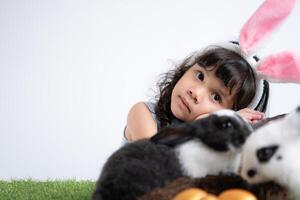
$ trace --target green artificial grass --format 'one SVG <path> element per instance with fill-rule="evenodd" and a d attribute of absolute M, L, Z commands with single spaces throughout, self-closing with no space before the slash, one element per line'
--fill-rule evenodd
<path fill-rule="evenodd" d="M 24 180 L 0 181 L 0 200 L 90 200 L 92 192 L 95 186 L 95 182 L 91 181 L 77 181 L 73 180 L 59 181 L 44 181 Z"/>

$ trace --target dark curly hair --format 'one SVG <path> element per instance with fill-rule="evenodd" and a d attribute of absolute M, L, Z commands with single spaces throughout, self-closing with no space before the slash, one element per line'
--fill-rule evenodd
<path fill-rule="evenodd" d="M 229 90 L 229 92 L 234 94 L 234 99 L 233 110 L 239 110 L 248 106 L 254 97 L 256 92 L 256 78 L 254 72 L 249 64 L 242 56 L 235 52 L 218 46 L 210 46 L 199 54 L 198 52 L 193 53 L 192 55 L 188 57 L 178 66 L 173 70 L 171 70 L 163 75 L 161 79 L 158 83 L 159 92 L 156 97 L 157 101 L 155 112 L 160 123 L 160 128 L 169 125 L 176 117 L 172 114 L 171 107 L 171 97 L 173 89 L 176 84 L 186 71 L 196 64 L 209 70 L 213 70 L 216 69 L 215 74 L 224 84 Z M 256 107 L 256 110 L 265 111 L 266 105 L 261 108 Z M 267 94 L 264 105 L 266 103 L 269 95 Z M 267 81 L 264 86 L 268 88 L 268 83 L 266 86 Z"/>

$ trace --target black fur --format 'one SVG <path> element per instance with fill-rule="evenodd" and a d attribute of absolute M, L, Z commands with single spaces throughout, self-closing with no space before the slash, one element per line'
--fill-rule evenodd
<path fill-rule="evenodd" d="M 279 145 L 269 145 L 271 146 L 261 148 L 257 150 L 256 154 L 257 158 L 260 163 L 266 163 L 271 159 L 278 149 L 279 147 Z"/>
<path fill-rule="evenodd" d="M 235 117 L 223 115 L 225 116 L 210 115 L 206 120 L 200 119 L 194 121 L 189 123 L 184 123 L 179 125 L 175 125 L 164 128 L 151 138 L 152 142 L 163 144 L 170 146 L 174 146 L 185 142 L 191 139 L 196 138 L 200 139 L 204 144 L 217 151 L 228 151 L 230 144 L 237 148 L 244 144 L 245 140 L 250 134 L 252 129 L 250 128 L 246 122 L 241 122 L 244 120 L 238 116 Z"/>
<path fill-rule="evenodd" d="M 241 123 L 242 119 L 234 118 L 230 116 L 223 116 L 211 115 L 212 120 L 207 120 L 201 123 L 201 132 L 197 132 L 197 136 L 201 139 L 202 142 L 211 148 L 217 151 L 228 151 L 231 145 L 237 148 L 242 146 L 245 142 L 246 138 L 251 134 L 251 130 L 247 123 Z M 194 121 L 195 126 L 200 126 L 200 122 Z"/>
<path fill-rule="evenodd" d="M 99 179 L 96 184 L 96 188 L 93 195 L 93 200 L 134 200 L 156 187 L 161 187 L 174 180 L 185 175 L 179 162 L 176 152 L 173 147 L 191 140 L 200 140 L 209 147 L 217 151 L 227 151 L 230 145 L 237 148 L 243 144 L 250 133 L 251 129 L 244 120 L 231 116 L 218 116 L 213 114 L 208 117 L 188 123 L 183 123 L 166 127 L 161 130 L 149 140 L 146 139 L 126 144 L 114 153 L 108 160 L 104 166 Z"/>
<path fill-rule="evenodd" d="M 173 150 L 165 145 L 160 144 L 154 145 L 150 140 L 141 140 L 126 145 L 112 155 L 104 166 L 101 176 L 97 182 L 96 189 L 93 196 L 93 200 L 133 200 L 145 193 L 150 191 L 155 187 L 161 187 L 171 181 L 183 176 L 179 162 Z"/>

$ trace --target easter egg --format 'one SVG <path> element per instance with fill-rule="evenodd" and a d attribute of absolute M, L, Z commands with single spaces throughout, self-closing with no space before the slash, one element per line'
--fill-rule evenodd
<path fill-rule="evenodd" d="M 219 195 L 219 199 L 222 200 L 257 200 L 257 199 L 253 194 L 248 191 L 240 189 L 230 189 L 223 192 Z"/>
<path fill-rule="evenodd" d="M 210 194 L 207 195 L 200 200 L 220 200 L 217 196 Z"/>
<path fill-rule="evenodd" d="M 172 199 L 174 200 L 201 200 L 208 194 L 205 191 L 197 188 L 190 188 L 185 190 L 184 190 L 178 194 Z"/>

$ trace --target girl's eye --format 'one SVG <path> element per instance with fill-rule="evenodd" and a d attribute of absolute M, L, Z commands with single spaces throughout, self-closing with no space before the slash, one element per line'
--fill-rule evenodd
<path fill-rule="evenodd" d="M 221 102 L 222 100 L 220 95 L 216 93 L 213 93 L 212 96 L 212 98 L 214 101 Z"/>
<path fill-rule="evenodd" d="M 197 74 L 197 78 L 202 81 L 204 80 L 204 74 L 200 71 L 198 71 Z"/>

